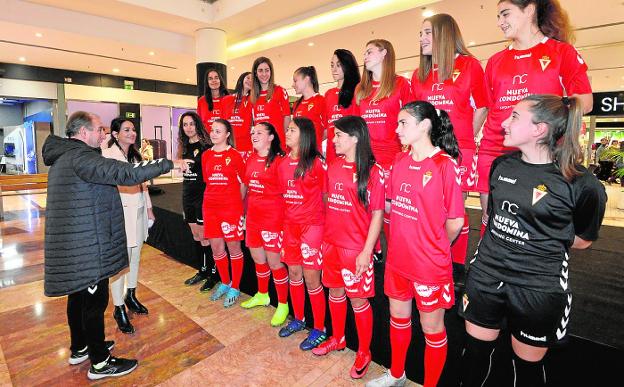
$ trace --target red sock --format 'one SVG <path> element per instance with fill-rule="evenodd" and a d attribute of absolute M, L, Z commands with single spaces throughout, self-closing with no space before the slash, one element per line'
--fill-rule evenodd
<path fill-rule="evenodd" d="M 290 295 L 294 313 L 295 319 L 302 321 L 304 320 L 305 291 L 303 278 L 297 281 L 290 279 Z"/>
<path fill-rule="evenodd" d="M 363 305 L 358 308 L 353 308 L 357 330 L 359 347 L 358 346 L 358 350 L 364 352 L 369 352 L 372 335 L 373 321 L 373 317 L 372 308 L 367 300 Z"/>
<path fill-rule="evenodd" d="M 323 286 L 319 284 L 319 287 L 308 291 L 312 308 L 314 320 L 314 328 L 318 330 L 324 331 L 325 327 L 325 317 L 326 309 L 325 294 L 323 290 Z"/>
<path fill-rule="evenodd" d="M 232 283 L 231 287 L 235 289 L 239 289 L 243 270 L 244 259 L 243 258 L 243 254 L 242 252 L 236 255 L 231 255 L 230 259 L 232 268 Z"/>
<path fill-rule="evenodd" d="M 258 292 L 264 294 L 268 293 L 269 281 L 271 272 L 269 267 L 267 263 L 260 264 L 256 263 L 255 265 L 256 269 L 256 273 L 258 284 Z"/>
<path fill-rule="evenodd" d="M 347 305 L 346 294 L 344 294 L 340 297 L 335 298 L 330 293 L 329 298 L 329 308 L 331 316 L 332 324 L 332 336 L 334 337 L 339 341 L 343 339 L 345 334 L 345 325 L 346 321 Z"/>
<path fill-rule="evenodd" d="M 448 348 L 446 331 L 444 330 L 440 332 L 431 334 L 424 333 L 426 343 L 424 357 L 425 375 L 423 387 L 435 387 L 439 381 L 447 356 L 447 346 Z"/>
<path fill-rule="evenodd" d="M 222 255 L 217 256 L 217 255 L 214 256 L 215 264 L 220 277 L 223 284 L 229 285 L 231 281 L 230 279 L 229 266 L 229 261 L 227 258 L 227 253 L 223 251 Z"/>
<path fill-rule="evenodd" d="M 407 352 L 411 339 L 412 330 L 411 327 L 411 317 L 402 318 L 391 316 L 390 323 L 391 364 L 390 372 L 392 376 L 399 379 L 404 374 L 406 357 Z"/>
<path fill-rule="evenodd" d="M 279 303 L 288 303 L 288 270 L 284 267 L 280 268 L 275 270 L 272 270 L 274 283 Z"/>
<path fill-rule="evenodd" d="M 466 212 L 464 215 L 464 224 L 455 242 L 451 247 L 451 253 L 453 262 L 461 264 L 465 264 L 465 261 L 468 243 L 469 237 L 469 230 L 468 215 Z"/>

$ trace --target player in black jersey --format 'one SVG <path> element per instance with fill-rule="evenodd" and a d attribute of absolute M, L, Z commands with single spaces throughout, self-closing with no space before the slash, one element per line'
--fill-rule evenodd
<path fill-rule="evenodd" d="M 199 291 L 206 292 L 212 289 L 219 281 L 208 239 L 204 239 L 202 203 L 205 186 L 202 176 L 201 159 L 202 152 L 212 145 L 199 116 L 194 112 L 190 111 L 182 114 L 180 118 L 178 142 L 178 157 L 194 160 L 193 166 L 183 174 L 183 198 L 182 198 L 184 218 L 192 231 L 194 240 L 198 242 L 199 247 L 198 254 L 202 265 L 199 271 L 192 277 L 186 280 L 185 284 L 190 286 L 205 281 Z"/>
<path fill-rule="evenodd" d="M 460 313 L 466 320 L 467 339 L 462 364 L 462 386 L 482 386 L 488 377 L 494 348 L 504 317 L 512 336 L 513 362 L 516 386 L 539 386 L 545 384 L 546 376 L 542 361 L 549 347 L 561 343 L 566 336 L 570 315 L 572 295 L 568 280 L 570 248 L 585 249 L 596 239 L 605 212 L 606 196 L 604 188 L 592 174 L 579 164 L 582 156 L 578 140 L 581 123 L 582 107 L 579 99 L 547 95 L 531 95 L 515 106 L 509 118 L 503 122 L 504 146 L 520 148 L 518 152 L 501 156 L 494 161 L 490 173 L 489 222 L 485 233 L 470 264 Z"/>

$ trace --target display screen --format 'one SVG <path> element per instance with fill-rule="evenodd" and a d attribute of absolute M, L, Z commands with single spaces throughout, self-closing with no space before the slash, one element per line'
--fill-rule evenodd
<path fill-rule="evenodd" d="M 6 157 L 14 157 L 15 155 L 15 144 L 13 143 L 5 143 L 4 146 L 4 153 Z"/>

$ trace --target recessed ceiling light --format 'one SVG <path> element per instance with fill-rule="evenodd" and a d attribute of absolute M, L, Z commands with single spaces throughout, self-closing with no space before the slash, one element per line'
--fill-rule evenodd
<path fill-rule="evenodd" d="M 187 83 L 189 80 L 190 82 L 190 78 L 186 78 Z"/>
<path fill-rule="evenodd" d="M 426 18 L 433 16 L 436 13 L 432 10 L 425 10 L 424 12 L 423 10 L 422 16 Z"/>
<path fill-rule="evenodd" d="M 35 33 L 36 38 L 37 37 L 40 38 L 44 35 L 42 33 L 39 32 Z"/>
<path fill-rule="evenodd" d="M 19 59 L 18 57 L 19 61 L 24 62 L 26 61 L 26 58 L 24 57 L 19 57 Z"/>
<path fill-rule="evenodd" d="M 473 46 L 477 43 L 475 41 L 471 41 L 467 44 L 470 46 Z"/>
<path fill-rule="evenodd" d="M 117 68 L 113 68 L 112 70 L 114 73 L 118 73 L 121 71 Z"/>
<path fill-rule="evenodd" d="M 154 51 L 150 51 L 149 54 L 150 56 L 154 56 L 155 54 L 155 52 Z"/>
<path fill-rule="evenodd" d="M 308 45 L 310 47 L 314 46 L 314 42 L 309 42 Z"/>

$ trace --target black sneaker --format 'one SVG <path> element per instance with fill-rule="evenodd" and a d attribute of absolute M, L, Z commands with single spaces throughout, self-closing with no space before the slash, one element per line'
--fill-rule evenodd
<path fill-rule="evenodd" d="M 219 283 L 219 281 L 215 279 L 215 276 L 210 275 L 206 280 L 202 286 L 200 288 L 200 292 L 204 293 L 209 291 L 214 288 L 215 285 Z"/>
<path fill-rule="evenodd" d="M 95 380 L 104 378 L 109 377 L 117 377 L 125 375 L 131 373 L 138 365 L 138 361 L 134 359 L 129 359 L 117 358 L 110 356 L 103 367 L 99 369 L 95 369 L 94 365 L 92 364 L 87 374 L 88 378 L 91 380 Z"/>
<path fill-rule="evenodd" d="M 88 359 L 88 346 L 83 349 L 78 351 L 72 351 L 68 361 L 70 365 L 76 365 L 81 363 Z M 105 341 L 105 344 L 109 351 L 110 352 L 114 348 L 115 342 L 111 340 L 112 341 Z"/>
<path fill-rule="evenodd" d="M 206 274 L 201 272 L 197 272 L 194 276 L 188 279 L 184 282 L 185 285 L 190 286 L 195 285 L 201 282 L 206 280 Z"/>

